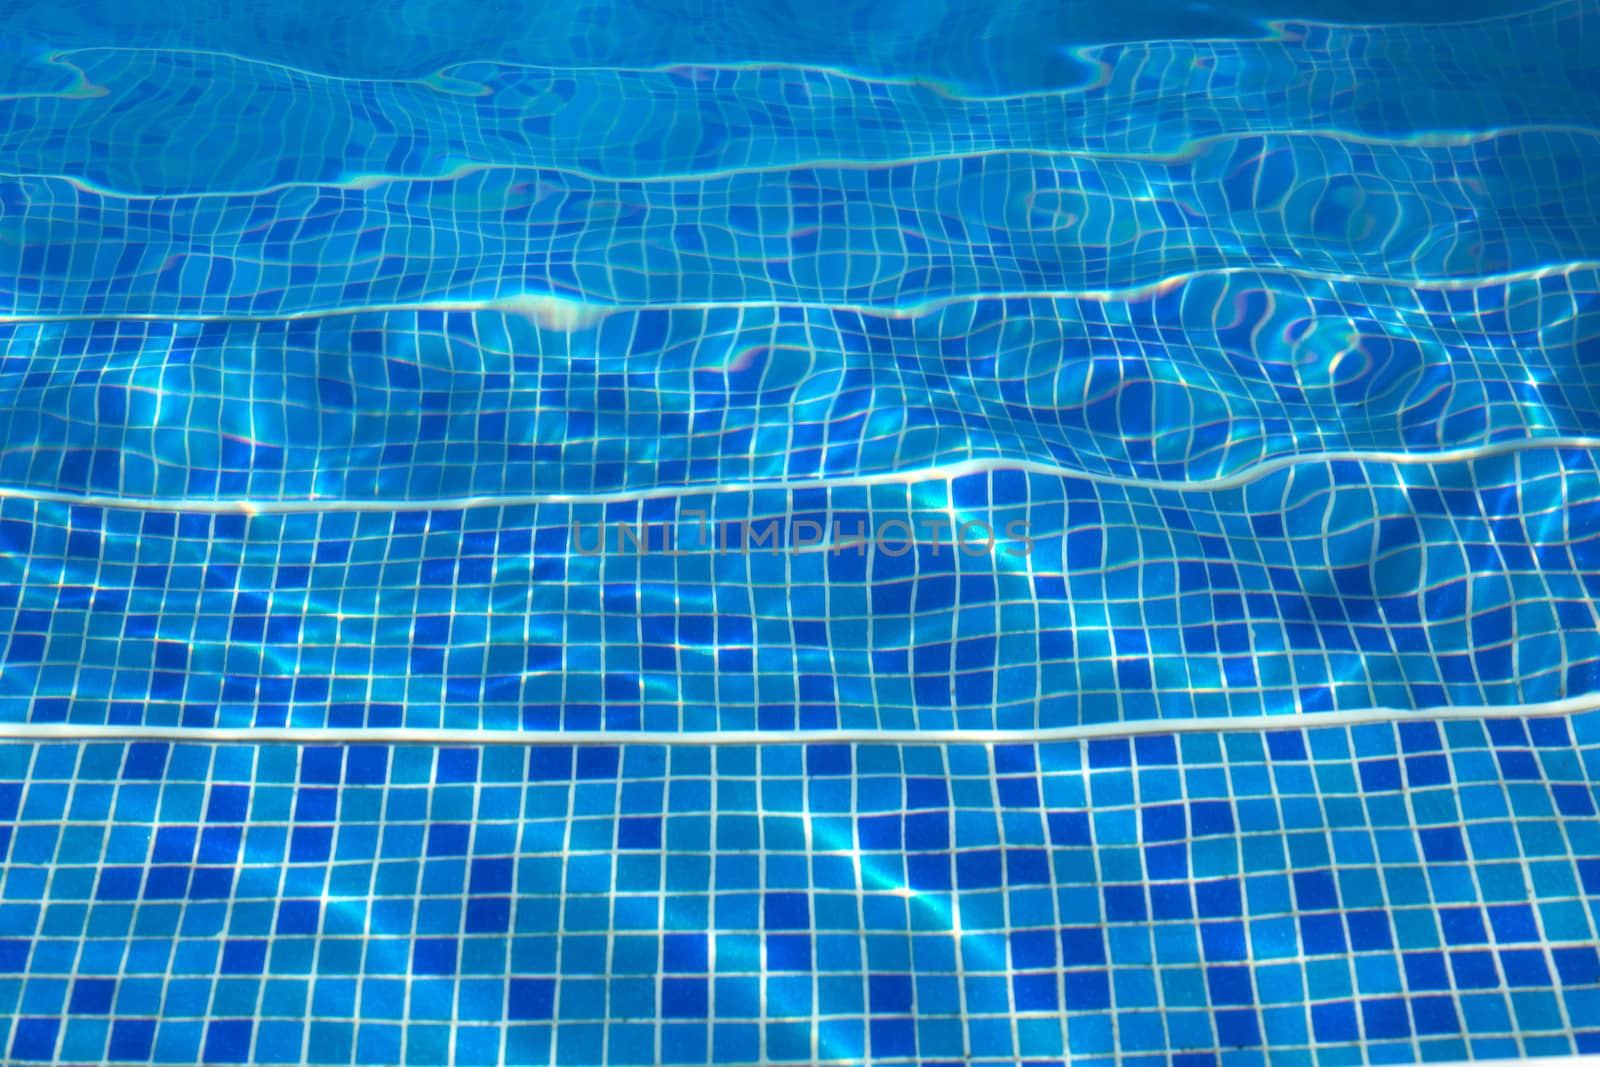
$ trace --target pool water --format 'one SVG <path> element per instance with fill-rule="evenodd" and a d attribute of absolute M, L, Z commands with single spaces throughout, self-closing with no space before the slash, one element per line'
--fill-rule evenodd
<path fill-rule="evenodd" d="M 0 35 L 0 1061 L 8 1063 L 475 1065 L 1094 1064 L 1110 1067 L 1392 1064 L 1600 1053 L 1600 5 L 1271 0 L 1248 4 L 551 2 L 129 3 L 16 1 Z"/>

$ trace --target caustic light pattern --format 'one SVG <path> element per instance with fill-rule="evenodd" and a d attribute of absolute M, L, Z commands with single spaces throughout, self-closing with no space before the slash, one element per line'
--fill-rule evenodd
<path fill-rule="evenodd" d="M 71 5 L 21 1 L 0 34 L 0 748 L 0 1059 L 8 1063 L 479 1065 L 1095 1063 L 1107 1067 L 1311 1067 L 1600 1052 L 1600 467 L 1600 7 L 1588 0 L 1521 9 L 1329 0 L 1173 11 L 1146 4 L 565 4 L 345 3 Z"/>

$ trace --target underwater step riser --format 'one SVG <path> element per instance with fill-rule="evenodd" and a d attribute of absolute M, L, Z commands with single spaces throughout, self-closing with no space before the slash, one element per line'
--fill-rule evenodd
<path fill-rule="evenodd" d="M 1183 482 L 1227 476 L 1298 455 L 1355 450 L 1428 453 L 1517 440 L 1600 434 L 1600 283 L 1592 270 L 1449 293 L 1244 274 L 1195 278 L 1149 300 L 1123 303 L 1039 298 L 958 303 L 911 320 L 807 308 L 620 311 L 564 323 L 504 312 L 370 312 L 284 321 L 0 323 L 0 484 L 5 490 L 182 502 L 327 500 L 416 502 L 465 496 L 627 493 L 751 483 L 876 477 L 966 462 L 1028 462 L 1099 475 Z"/>
<path fill-rule="evenodd" d="M 735 493 L 624 505 L 549 505 L 388 514 L 178 515 L 9 501 L 0 506 L 0 589 L 6 592 L 0 715 L 15 721 L 167 725 L 630 729 L 1034 729 L 1151 719 L 1550 701 L 1600 691 L 1600 475 L 1595 452 L 1532 450 L 1448 465 L 1303 464 L 1235 489 L 1213 492 L 1124 488 L 1015 472 L 866 488 Z M 916 529 L 916 547 L 855 542 L 894 523 Z M 951 547 L 953 523 L 983 524 L 992 548 Z M 762 536 L 705 539 L 706 517 Z M 621 527 L 651 526 L 641 547 Z"/>
<path fill-rule="evenodd" d="M 1287 130 L 1342 130 L 1365 136 L 1402 138 L 1541 123 L 1593 124 L 1600 105 L 1588 58 L 1600 50 L 1587 0 L 1576 0 L 1535 14 L 1469 26 L 1334 28 L 1295 22 L 1271 40 L 1158 41 L 1068 51 L 1034 28 L 1024 38 L 1045 66 L 1031 71 L 1008 54 L 987 79 L 993 92 L 1034 92 L 1005 99 L 963 99 L 915 59 L 873 67 L 910 76 L 882 81 L 831 69 L 781 66 L 549 69 L 469 61 L 424 78 L 438 65 L 407 68 L 416 81 L 346 81 L 217 53 L 96 48 L 0 71 L 20 93 L 0 100 L 0 172 L 64 174 L 131 193 L 166 193 L 247 188 L 375 174 L 440 176 L 462 162 L 555 166 L 624 178 L 839 160 L 878 161 L 973 151 L 1033 149 L 1145 154 L 1181 153 L 1199 137 Z M 132 27 L 107 39 L 102 24 L 95 43 L 133 44 L 142 37 Z M 271 114 L 242 139 L 236 115 Z M 1003 46 L 977 30 L 960 38 L 992 50 Z M 1471 77 L 1438 76 L 1471 55 Z M 876 34 L 844 34 L 850 48 L 883 40 Z M 349 55 L 376 55 L 370 33 Z M 613 25 L 634 25 L 641 12 L 632 11 Z M 1089 12 L 1073 8 L 1075 33 Z M 259 54 L 255 37 L 238 52 Z"/>
<path fill-rule="evenodd" d="M 1600 242 L 1600 135 L 1533 130 L 1451 147 L 1365 145 L 1327 138 L 1273 136 L 1215 142 L 1190 161 L 1166 163 L 1007 154 L 916 162 L 878 169 L 823 167 L 614 184 L 538 169 L 478 171 L 443 180 L 148 200 L 100 194 L 60 178 L 0 180 L 0 312 L 10 317 L 118 315 L 271 316 L 431 301 L 516 299 L 534 293 L 601 305 L 772 302 L 861 305 L 908 310 L 935 301 L 993 293 L 1129 291 L 1198 271 L 1258 269 L 1393 280 L 1460 280 L 1536 271 L 1592 258 Z"/>

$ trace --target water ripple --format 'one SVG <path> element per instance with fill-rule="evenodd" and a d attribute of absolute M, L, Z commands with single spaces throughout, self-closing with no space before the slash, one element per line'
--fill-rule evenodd
<path fill-rule="evenodd" d="M 826 308 L 773 307 L 625 310 L 590 319 L 498 311 L 374 311 L 265 322 L 92 321 L 0 324 L 0 482 L 21 493 L 56 492 L 140 501 L 367 502 L 381 508 L 447 498 L 678 493 L 715 486 L 881 478 L 953 464 L 1029 463 L 1095 477 L 1192 484 L 1230 477 L 1285 457 L 1348 451 L 1430 454 L 1497 443 L 1600 435 L 1600 272 L 1592 269 L 1445 291 L 1246 273 L 1201 276 L 1130 301 L 1037 297 L 953 302 L 913 319 Z"/>
<path fill-rule="evenodd" d="M 1546 129 L 1433 147 L 1274 135 L 1215 141 L 1188 159 L 1164 161 L 1008 154 L 955 158 L 879 167 L 812 167 L 655 182 L 599 182 L 548 169 L 474 171 L 449 180 L 380 183 L 370 187 L 292 187 L 259 194 L 143 200 L 102 195 L 56 178 L 0 181 L 0 302 L 10 316 L 282 316 L 374 305 L 552 296 L 595 305 L 810 303 L 902 308 L 974 294 L 1040 291 L 1122 292 L 1197 272 L 1245 268 L 1387 278 L 1403 283 L 1481 278 L 1582 260 L 1600 246 L 1600 136 Z"/>
<path fill-rule="evenodd" d="M 0 172 L 67 175 L 129 193 L 172 193 L 362 179 L 374 175 L 444 176 L 464 164 L 542 166 L 624 178 L 847 161 L 882 161 L 990 151 L 1054 150 L 1173 156 L 1210 137 L 1300 129 L 1395 139 L 1531 125 L 1592 124 L 1600 110 L 1600 90 L 1590 57 L 1600 51 L 1590 0 L 1579 0 L 1513 19 L 1427 31 L 1286 24 L 1272 39 L 1151 42 L 1076 49 L 1065 65 L 1080 73 L 1069 87 L 978 99 L 924 78 L 877 79 L 828 68 L 785 65 L 701 66 L 679 54 L 674 68 L 564 70 L 482 62 L 459 63 L 426 79 L 349 81 L 215 53 L 98 48 L 50 55 L 51 90 L 0 96 Z M 1463 54 L 1476 57 L 1473 78 L 1440 78 Z M 239 125 L 239 115 L 272 115 L 272 121 Z"/>
<path fill-rule="evenodd" d="M 1592 698 L 1600 689 L 1600 635 L 1593 598 L 1600 569 L 1600 452 L 1543 448 L 1488 452 L 1456 463 L 1304 462 L 1219 490 L 1117 485 L 1005 470 L 893 484 L 749 490 L 621 504 L 559 502 L 389 513 L 177 514 L 15 499 L 0 501 L 0 627 L 11 636 L 0 682 L 0 721 L 217 728 L 359 726 L 414 729 L 735 732 L 757 729 L 756 677 L 799 683 L 760 692 L 803 728 L 851 731 L 1129 729 L 1129 723 L 1246 720 L 1311 713 L 1504 707 Z M 917 530 L 915 546 L 799 552 L 801 519 L 821 527 Z M 703 515 L 753 528 L 781 526 L 774 547 L 723 550 L 697 532 Z M 643 555 L 620 539 L 585 549 L 596 524 L 651 523 L 656 549 Z M 952 545 L 955 523 L 994 530 L 996 542 Z M 610 640 L 615 626 L 627 627 L 629 645 Z"/>

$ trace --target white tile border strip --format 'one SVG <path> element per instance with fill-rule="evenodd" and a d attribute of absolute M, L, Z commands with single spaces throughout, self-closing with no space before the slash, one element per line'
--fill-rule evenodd
<path fill-rule="evenodd" d="M 111 494 L 83 494 L 0 485 L 0 498 L 109 509 L 216 514 L 265 514 L 445 511 L 493 507 L 525 507 L 543 504 L 607 504 L 680 497 L 712 496 L 735 493 L 786 492 L 915 483 L 1010 471 L 1066 478 L 1119 487 L 1191 492 L 1212 492 L 1236 489 L 1293 466 L 1339 463 L 1364 463 L 1409 466 L 1468 462 L 1534 450 L 1586 450 L 1600 448 L 1600 436 L 1553 436 L 1504 440 L 1447 450 L 1426 451 L 1340 450 L 1281 455 L 1218 477 L 1188 480 L 1116 475 L 1086 471 L 1052 463 L 999 457 L 958 461 L 904 471 L 683 486 L 668 486 L 594 493 L 509 494 L 431 499 L 189 499 L 124 497 Z"/>
<path fill-rule="evenodd" d="M 1513 705 L 1451 706 L 1412 710 L 1379 708 L 1230 718 L 1156 719 L 1050 728 L 917 730 L 913 729 L 760 730 L 738 731 L 644 731 L 325 727 L 203 727 L 44 723 L 0 723 L 0 741 L 160 741 L 203 744 L 366 744 L 571 746 L 598 745 L 695 746 L 849 744 L 944 745 L 1043 744 L 1183 733 L 1234 733 L 1333 728 L 1382 723 L 1558 717 L 1600 710 L 1600 692 L 1553 701 Z M 1598 1056 L 1591 1067 L 1600 1067 Z"/>
<path fill-rule="evenodd" d="M 1022 289 L 957 293 L 905 305 L 769 299 L 604 303 L 546 293 L 514 293 L 479 299 L 437 297 L 418 301 L 306 308 L 287 312 L 235 313 L 183 312 L 141 313 L 112 310 L 57 313 L 0 309 L 0 323 L 18 324 L 116 321 L 178 323 L 242 322 L 280 322 L 381 313 L 452 312 L 493 312 L 524 315 L 570 332 L 612 314 L 659 310 L 715 310 L 761 308 L 793 308 L 892 319 L 919 318 L 956 305 L 990 301 L 1029 300 L 1089 301 L 1115 303 L 1148 299 L 1199 278 L 1266 275 L 1293 278 L 1309 282 L 1445 292 L 1469 291 L 1600 270 L 1600 259 L 1586 258 L 1482 275 L 1422 276 L 1368 275 L 1264 263 L 1191 270 L 1117 288 L 1097 289 Z"/>
<path fill-rule="evenodd" d="M 1452 1061 L 1429 1065 L 1429 1067 L 1490 1067 L 1490 1065 L 1502 1065 L 1506 1067 L 1513 1064 L 1523 1064 L 1532 1067 L 1600 1067 L 1600 1055 L 1567 1055 L 1569 1056 L 1523 1057 L 1510 1059 L 1487 1059 L 1468 1061 Z"/>

